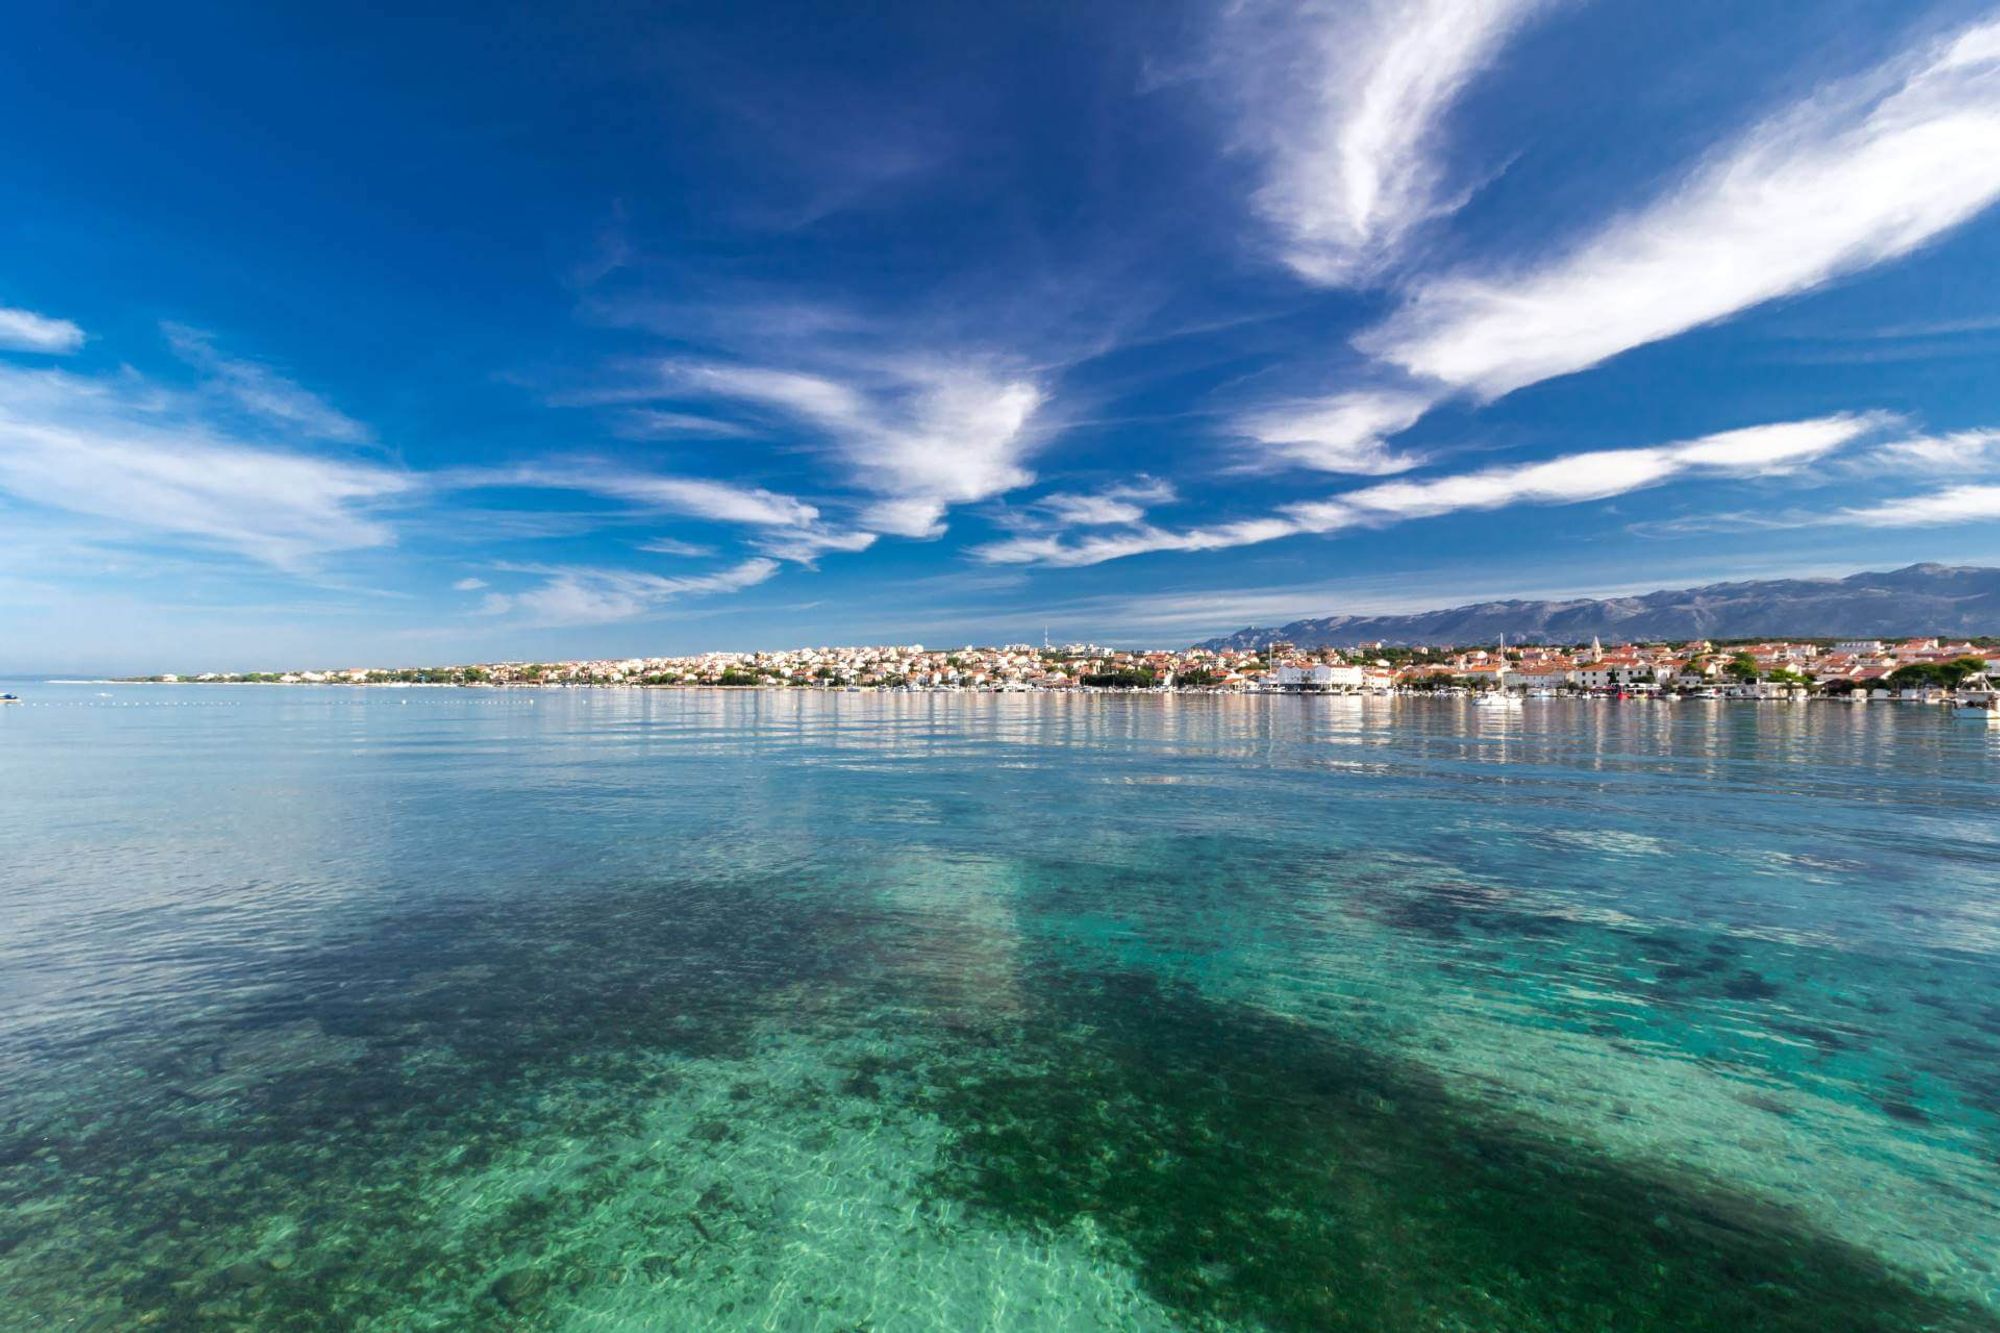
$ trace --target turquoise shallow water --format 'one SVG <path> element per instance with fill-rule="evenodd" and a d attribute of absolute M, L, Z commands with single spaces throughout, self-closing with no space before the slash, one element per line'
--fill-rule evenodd
<path fill-rule="evenodd" d="M 1920 708 L 1543 702 L 1497 717 L 1455 701 L 34 686 L 0 732 L 0 1328 L 1142 1329 L 2000 1328 L 2000 822 L 1992 814 L 2000 735 Z"/>

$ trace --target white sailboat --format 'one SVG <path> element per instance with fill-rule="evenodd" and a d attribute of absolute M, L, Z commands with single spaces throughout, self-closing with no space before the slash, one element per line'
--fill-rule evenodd
<path fill-rule="evenodd" d="M 1499 635 L 1496 653 L 1496 672 L 1493 690 L 1479 694 L 1474 701 L 1475 707 L 1486 709 L 1505 710 L 1519 710 L 1522 706 L 1521 697 L 1508 691 L 1505 680 L 1507 674 L 1506 641 L 1504 633 Z"/>

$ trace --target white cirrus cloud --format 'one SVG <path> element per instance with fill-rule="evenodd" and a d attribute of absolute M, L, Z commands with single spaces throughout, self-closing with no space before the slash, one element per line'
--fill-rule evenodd
<path fill-rule="evenodd" d="M 206 388 L 248 415 L 293 435 L 309 439 L 346 443 L 364 443 L 372 440 L 372 432 L 366 426 L 332 407 L 324 399 L 261 362 L 220 353 L 211 334 L 186 325 L 168 322 L 160 327 L 174 353 L 204 376 Z"/>
<path fill-rule="evenodd" d="M 1907 254 L 1974 217 L 2000 197 L 2000 22 L 1989 22 L 1803 101 L 1726 146 L 1647 205 L 1622 215 L 1556 256 L 1524 267 L 1447 274 L 1419 283 L 1406 307 L 1355 341 L 1360 350 L 1424 379 L 1489 400 L 1540 380 L 1579 371 L 1619 354 Z"/>
<path fill-rule="evenodd" d="M 1467 190 L 1452 187 L 1443 137 L 1446 118 L 1469 85 L 1495 62 L 1512 36 L 1550 5 L 1542 0 L 1241 0 L 1227 8 L 1220 36 L 1220 65 L 1242 108 L 1241 138 L 1264 162 L 1264 183 L 1253 198 L 1256 209 L 1282 236 L 1282 258 L 1299 275 L 1315 284 L 1338 285 L 1369 279 L 1391 263 L 1419 225 L 1458 209 Z"/>
<path fill-rule="evenodd" d="M 209 424 L 198 404 L 129 375 L 105 378 L 0 367 L 0 491 L 31 503 L 109 522 L 116 537 L 164 536 L 237 552 L 281 569 L 302 572 L 327 553 L 388 545 L 394 534 L 377 512 L 382 505 L 420 490 L 419 480 L 402 471 L 244 442 Z"/>
<path fill-rule="evenodd" d="M 68 320 L 47 316 L 23 309 L 0 307 L 0 348 L 34 352 L 65 354 L 79 350 L 85 341 L 84 331 L 76 324 Z"/>
<path fill-rule="evenodd" d="M 475 577 L 465 577 L 454 582 L 451 586 L 454 591 L 466 592 L 481 590 L 488 586 L 485 580 Z"/>
<path fill-rule="evenodd" d="M 1942 526 L 1962 523 L 2000 520 L 2000 485 L 1963 485 L 1924 495 L 1888 501 L 1873 506 L 1845 509 L 1832 521 L 1872 527 L 1899 527 Z"/>
<path fill-rule="evenodd" d="M 945 516 L 952 506 L 987 499 L 1034 481 L 1024 461 L 1042 441 L 1035 421 L 1046 400 L 1044 390 L 1032 381 L 971 362 L 906 360 L 875 367 L 850 379 L 780 368 L 716 363 L 667 363 L 662 370 L 691 395 L 724 399 L 790 417 L 824 437 L 856 486 L 876 498 L 861 509 L 860 526 L 878 532 L 925 539 L 943 534 Z"/>
<path fill-rule="evenodd" d="M 635 439 L 696 438 L 720 439 L 749 437 L 755 433 L 741 424 L 695 414 L 647 409 L 632 409 L 621 415 L 617 427 L 619 435 Z"/>
<path fill-rule="evenodd" d="M 490 468 L 458 468 L 437 475 L 439 483 L 458 489 L 509 488 L 570 490 L 623 501 L 643 509 L 754 527 L 802 527 L 816 522 L 820 511 L 797 498 L 761 488 L 705 478 L 657 474 L 586 459 Z"/>
<path fill-rule="evenodd" d="M 1214 550 L 1252 545 L 1294 536 L 1370 528 L 1456 512 L 1495 509 L 1520 504 L 1567 504 L 1608 498 L 1656 485 L 1680 476 L 1748 477 L 1777 475 L 1796 470 L 1882 428 L 1889 419 L 1873 414 L 1841 414 L 1817 419 L 1740 428 L 1669 445 L 1578 453 L 1533 463 L 1495 467 L 1456 475 L 1383 483 L 1319 500 L 1287 505 L 1275 515 L 1176 531 L 1143 524 L 1070 542 L 1053 535 L 1019 537 L 974 548 L 974 556 L 989 563 L 1078 567 L 1149 552 Z"/>
<path fill-rule="evenodd" d="M 788 526 L 811 523 L 817 518 L 818 509 L 795 498 L 758 487 L 748 487 L 710 479 L 666 476 L 633 472 L 599 471 L 588 474 L 583 489 L 651 508 L 753 526 Z"/>
<path fill-rule="evenodd" d="M 1320 513 L 1406 519 L 1521 504 L 1563 504 L 1606 498 L 1647 487 L 1688 472 L 1741 477 L 1784 473 L 1829 453 L 1884 425 L 1884 418 L 1863 414 L 1845 414 L 1824 418 L 1730 430 L 1682 443 L 1645 448 L 1590 451 L 1533 463 L 1493 467 L 1455 476 L 1384 483 L 1347 494 L 1332 501 L 1295 506 L 1289 512 L 1308 522 Z"/>
<path fill-rule="evenodd" d="M 1081 567 L 1153 552 L 1193 552 L 1236 548 L 1294 536 L 1310 530 L 1294 517 L 1279 515 L 1174 531 L 1150 525 L 1138 525 L 1122 531 L 1092 534 L 1069 542 L 1055 535 L 1017 537 L 973 548 L 972 555 L 985 563 L 1061 567 Z"/>
<path fill-rule="evenodd" d="M 850 386 L 824 376 L 778 368 L 717 363 L 671 363 L 664 367 L 670 381 L 677 380 L 701 393 L 778 409 L 833 430 L 854 430 L 869 427 L 873 417 L 867 397 Z"/>
<path fill-rule="evenodd" d="M 1424 461 L 1419 455 L 1393 450 L 1387 441 L 1416 423 L 1435 403 L 1435 395 L 1407 390 L 1370 389 L 1299 400 L 1258 409 L 1239 418 L 1234 426 L 1240 434 L 1266 447 L 1270 458 L 1318 471 L 1358 475 L 1385 475 L 1406 471 Z"/>
<path fill-rule="evenodd" d="M 756 528 L 753 545 L 762 555 L 810 566 L 829 553 L 855 553 L 870 548 L 878 535 L 867 529 L 837 529 L 822 522 L 819 509 L 793 496 L 713 479 L 646 473 L 586 458 L 499 468 L 461 468 L 439 475 L 440 483 L 456 488 L 509 487 L 573 490 L 619 500 L 646 510 Z M 715 554 L 713 547 L 663 535 L 640 543 L 640 550 L 688 558 Z"/>
<path fill-rule="evenodd" d="M 675 577 L 634 571 L 584 566 L 502 566 L 508 572 L 538 576 L 544 581 L 521 592 L 487 594 L 480 609 L 483 614 L 515 616 L 530 624 L 549 626 L 600 624 L 641 618 L 656 613 L 672 602 L 688 598 L 737 592 L 767 581 L 779 571 L 779 561 L 761 555 L 707 574 Z"/>
<path fill-rule="evenodd" d="M 674 538 L 662 537 L 648 540 L 640 544 L 639 549 L 649 553 L 690 558 L 708 557 L 717 553 L 715 547 Z"/>
<path fill-rule="evenodd" d="M 840 530 L 816 526 L 774 531 L 759 538 L 755 546 L 763 553 L 782 560 L 812 566 L 824 555 L 832 553 L 856 553 L 869 549 L 878 539 L 878 533 L 860 529 Z"/>
<path fill-rule="evenodd" d="M 1872 469 L 1895 473 L 1977 473 L 1989 471 L 2000 461 L 2000 430 L 1975 429 L 1934 436 L 1919 436 L 1885 445 L 1875 451 L 1868 461 Z"/>
<path fill-rule="evenodd" d="M 1176 489 L 1166 480 L 1143 476 L 1087 493 L 1056 492 L 1043 496 L 1029 504 L 1029 525 L 1058 528 L 1127 525 L 1141 522 L 1152 507 L 1178 499 Z"/>

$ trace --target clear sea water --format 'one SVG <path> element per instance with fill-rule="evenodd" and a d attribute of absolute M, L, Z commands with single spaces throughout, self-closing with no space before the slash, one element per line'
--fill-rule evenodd
<path fill-rule="evenodd" d="M 2000 1329 L 2000 733 L 1918 707 L 1535 702 L 1504 716 L 1453 701 L 29 685 L 0 716 L 0 1327 L 370 1329 Z"/>

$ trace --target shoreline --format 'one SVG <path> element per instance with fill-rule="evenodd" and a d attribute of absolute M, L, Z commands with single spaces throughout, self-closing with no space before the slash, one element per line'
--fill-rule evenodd
<path fill-rule="evenodd" d="M 1970 701 L 1948 691 L 1931 693 L 1925 698 L 1882 693 L 1739 695 L 1659 691 L 1577 690 L 1542 692 L 1464 689 L 1408 689 L 1372 690 L 1293 688 L 1221 689 L 1205 687 L 1121 687 L 1091 686 L 1004 688 L 972 688 L 951 686 L 771 684 L 596 682 L 461 682 L 181 680 L 137 679 L 21 678 L 21 685 L 85 686 L 379 690 L 474 690 L 534 692 L 602 691 L 669 692 L 712 691 L 733 694 L 822 695 L 1063 696 L 1229 698 L 1418 699 L 1476 701 L 1501 697 L 1518 702 L 1708 703 L 1751 704 L 1833 703 L 1849 706 L 1864 704 L 1906 704 L 1950 707 Z M 1974 691 L 1971 698 L 1984 699 L 1984 692 Z"/>

